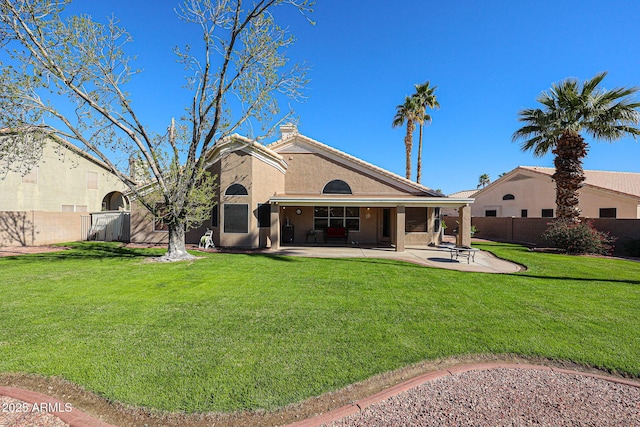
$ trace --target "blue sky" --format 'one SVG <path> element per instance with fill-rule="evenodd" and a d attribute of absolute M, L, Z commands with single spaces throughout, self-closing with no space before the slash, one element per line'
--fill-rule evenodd
<path fill-rule="evenodd" d="M 396 106 L 414 91 L 414 84 L 428 80 L 439 88 L 435 91 L 442 108 L 430 112 L 434 122 L 424 130 L 423 184 L 447 193 L 476 187 L 480 175 L 487 172 L 493 180 L 519 165 L 553 166 L 552 155 L 537 159 L 511 142 L 511 134 L 519 127 L 518 110 L 537 106 L 536 97 L 554 83 L 571 76 L 584 80 L 603 70 L 610 73 L 601 85 L 606 88 L 640 85 L 640 26 L 636 23 L 640 12 L 640 2 L 633 0 L 596 1 L 592 0 L 452 0 L 448 1 L 394 0 L 319 0 L 311 17 L 317 24 L 312 26 L 297 12 L 277 14 L 298 40 L 289 53 L 293 61 L 311 64 L 305 102 L 292 105 L 299 118 L 299 130 L 303 134 L 404 176 L 404 128 L 391 128 Z M 173 0 L 114 0 L 97 2 L 77 0 L 72 10 L 91 13 L 96 21 L 113 12 L 134 37 L 133 51 L 138 52 L 138 65 L 145 71 L 136 78 L 131 90 L 135 105 L 152 126 L 161 132 L 172 116 L 180 116 L 189 94 L 181 90 L 183 70 L 175 61 L 170 49 L 186 40 L 185 26 L 175 17 Z M 640 172 L 640 144 L 631 138 L 612 143 L 593 142 L 584 169 Z"/>

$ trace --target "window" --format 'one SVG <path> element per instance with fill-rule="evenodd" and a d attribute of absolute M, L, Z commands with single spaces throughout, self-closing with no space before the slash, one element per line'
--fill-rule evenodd
<path fill-rule="evenodd" d="M 497 217 L 497 210 L 485 210 L 485 217 Z"/>
<path fill-rule="evenodd" d="M 166 213 L 166 208 L 164 203 L 156 203 L 155 207 L 156 209 L 156 215 L 154 219 L 154 231 L 169 231 L 169 226 L 164 223 L 163 218 Z"/>
<path fill-rule="evenodd" d="M 503 200 L 515 200 L 515 196 L 512 194 L 507 194 L 503 196 Z"/>
<path fill-rule="evenodd" d="M 405 232 L 427 232 L 427 208 L 415 207 L 407 207 L 405 213 Z"/>
<path fill-rule="evenodd" d="M 552 209 L 542 209 L 541 214 L 542 217 L 545 218 L 552 218 L 554 215 L 554 210 Z"/>
<path fill-rule="evenodd" d="M 522 209 L 521 212 L 521 217 L 523 218 L 527 218 L 528 216 L 528 210 L 526 209 Z"/>
<path fill-rule="evenodd" d="M 247 204 L 224 204 L 224 233 L 248 233 L 248 214 L 249 208 Z"/>
<path fill-rule="evenodd" d="M 218 227 L 219 225 L 219 205 L 217 202 L 213 207 L 212 209 L 211 224 L 212 227 Z"/>
<path fill-rule="evenodd" d="M 96 172 L 87 172 L 87 189 L 98 189 L 98 173 Z"/>
<path fill-rule="evenodd" d="M 355 231 L 359 231 L 360 218 L 359 207 L 314 207 L 314 230 L 323 230 L 328 227 L 345 227 L 350 230 Z"/>
<path fill-rule="evenodd" d="M 617 208 L 600 208 L 599 211 L 599 217 L 602 218 L 617 218 Z"/>
<path fill-rule="evenodd" d="M 87 212 L 89 208 L 85 205 L 62 205 L 62 212 Z"/>
<path fill-rule="evenodd" d="M 233 184 L 228 187 L 225 193 L 226 196 L 241 195 L 248 195 L 247 189 L 243 186 L 243 185 L 235 183 L 237 184 Z"/>
<path fill-rule="evenodd" d="M 333 180 L 326 184 L 322 191 L 323 194 L 352 194 L 352 191 L 349 185 L 345 181 L 339 180 Z"/>
<path fill-rule="evenodd" d="M 258 226 L 260 228 L 269 228 L 271 224 L 270 225 L 271 219 L 271 205 L 268 203 L 264 204 L 258 204 L 257 212 Z"/>

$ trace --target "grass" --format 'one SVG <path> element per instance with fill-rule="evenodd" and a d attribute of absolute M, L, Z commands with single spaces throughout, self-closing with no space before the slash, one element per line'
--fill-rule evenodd
<path fill-rule="evenodd" d="M 640 377 L 640 262 L 534 253 L 519 246 L 500 244 L 477 245 L 502 257 L 528 265 L 528 271 L 506 276 L 434 269 L 388 260 L 360 259 L 307 259 L 258 255 L 212 254 L 191 263 L 148 263 L 148 257 L 163 251 L 126 249 L 114 244 L 82 243 L 65 252 L 0 259 L 0 372 L 24 372 L 63 377 L 114 401 L 161 410 L 195 412 L 272 409 L 360 381 L 374 375 L 424 360 L 464 354 L 510 353 L 571 361 Z"/>

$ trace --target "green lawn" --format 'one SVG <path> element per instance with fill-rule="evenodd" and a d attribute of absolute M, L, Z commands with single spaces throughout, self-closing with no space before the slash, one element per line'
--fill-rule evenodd
<path fill-rule="evenodd" d="M 400 262 L 366 259 L 306 259 L 256 255 L 212 254 L 191 263 L 150 263 L 147 258 L 158 251 L 121 249 L 117 245 L 84 243 L 62 253 L 0 258 L 0 372 L 25 372 L 63 377 L 115 401 L 163 410 L 195 412 L 266 408 L 272 409 L 357 382 L 377 374 L 424 360 L 462 354 L 509 353 L 573 361 L 640 377 L 640 262 L 532 253 L 518 246 L 499 244 L 477 245 L 530 267 L 523 273 L 508 275 L 469 273 L 427 268 Z"/>

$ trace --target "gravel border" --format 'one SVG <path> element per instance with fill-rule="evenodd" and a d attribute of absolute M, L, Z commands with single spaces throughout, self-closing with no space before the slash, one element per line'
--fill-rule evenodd
<path fill-rule="evenodd" d="M 495 368 L 484 370 L 476 370 L 442 376 L 360 409 L 358 413 L 323 424 L 330 427 L 363 426 L 499 426 L 624 426 L 640 425 L 640 385 L 632 382 L 605 379 L 601 377 L 548 369 Z"/>

